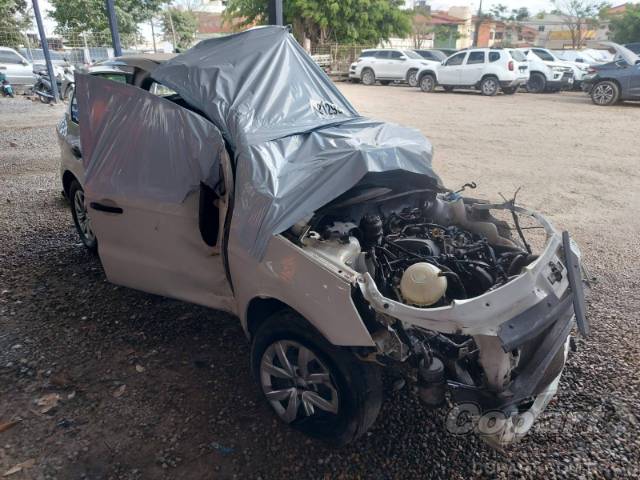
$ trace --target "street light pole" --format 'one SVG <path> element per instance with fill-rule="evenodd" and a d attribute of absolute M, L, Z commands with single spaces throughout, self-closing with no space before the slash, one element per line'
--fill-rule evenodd
<path fill-rule="evenodd" d="M 122 52 L 118 28 L 114 5 L 114 0 L 106 0 L 106 5 L 107 13 L 111 34 L 114 53 L 115 56 L 118 57 L 122 56 Z"/>
<path fill-rule="evenodd" d="M 40 40 L 50 81 L 53 98 L 53 102 L 57 103 L 59 96 L 55 72 L 52 63 L 47 40 L 38 3 L 38 0 L 32 0 L 34 12 L 39 33 Z"/>
<path fill-rule="evenodd" d="M 274 25 L 283 25 L 283 0 L 269 0 L 268 8 L 269 20 L 269 24 Z"/>

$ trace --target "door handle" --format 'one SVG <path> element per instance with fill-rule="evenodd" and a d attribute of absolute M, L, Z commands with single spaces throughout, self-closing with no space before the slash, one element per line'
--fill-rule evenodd
<path fill-rule="evenodd" d="M 90 205 L 91 208 L 97 211 L 100 211 L 108 213 L 121 214 L 123 213 L 123 209 L 119 207 L 115 206 L 106 205 L 99 203 L 95 202 L 91 202 Z"/>
<path fill-rule="evenodd" d="M 74 145 L 71 147 L 71 151 L 74 156 L 75 157 L 79 159 L 82 158 L 82 154 L 80 149 L 78 146 Z"/>

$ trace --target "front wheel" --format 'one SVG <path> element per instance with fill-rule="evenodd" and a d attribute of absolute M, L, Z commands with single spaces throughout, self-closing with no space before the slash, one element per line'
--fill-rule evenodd
<path fill-rule="evenodd" d="M 412 87 L 417 87 L 418 85 L 417 70 L 410 70 L 407 76 L 407 83 Z"/>
<path fill-rule="evenodd" d="M 602 81 L 595 84 L 591 91 L 591 97 L 594 104 L 601 106 L 608 106 L 618 102 L 620 95 L 620 91 L 618 86 L 615 82 L 609 81 Z"/>
<path fill-rule="evenodd" d="M 499 89 L 499 85 L 498 80 L 494 77 L 486 77 L 481 82 L 480 88 L 482 95 L 489 96 L 494 96 L 498 93 Z"/>
<path fill-rule="evenodd" d="M 361 76 L 361 80 L 364 85 L 371 86 L 375 84 L 376 80 L 375 74 L 374 73 L 372 69 L 367 68 L 362 72 Z"/>
<path fill-rule="evenodd" d="M 423 92 L 432 92 L 435 88 L 435 83 L 436 85 L 435 78 L 431 75 L 427 74 L 423 76 L 422 76 L 419 83 L 420 87 Z"/>
<path fill-rule="evenodd" d="M 251 351 L 252 372 L 266 399 L 281 420 L 307 435 L 327 441 L 336 446 L 344 445 L 363 435 L 374 422 L 380 409 L 382 397 L 382 384 L 379 368 L 373 364 L 360 361 L 349 351 L 331 344 L 312 328 L 296 313 L 290 310 L 283 310 L 273 315 L 260 326 L 254 336 Z"/>
<path fill-rule="evenodd" d="M 546 78 L 541 73 L 535 72 L 531 74 L 526 86 L 529 93 L 541 93 L 545 91 L 546 87 Z"/>
<path fill-rule="evenodd" d="M 84 191 L 78 182 L 75 179 L 71 184 L 69 190 L 69 198 L 73 221 L 79 236 L 82 242 L 87 249 L 93 252 L 97 252 L 97 239 L 92 229 L 91 222 L 85 200 Z"/>

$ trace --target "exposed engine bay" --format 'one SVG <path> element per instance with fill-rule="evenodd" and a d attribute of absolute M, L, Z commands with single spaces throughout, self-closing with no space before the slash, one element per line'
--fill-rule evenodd
<path fill-rule="evenodd" d="M 378 194 L 378 198 L 369 198 L 366 203 L 353 204 L 349 201 L 337 202 L 314 216 L 309 225 L 310 231 L 317 232 L 321 240 L 348 243 L 355 238 L 361 250 L 351 263 L 352 268 L 361 273 L 368 272 L 374 279 L 379 289 L 386 297 L 417 307 L 437 307 L 449 304 L 452 300 L 472 298 L 505 284 L 536 258 L 524 247 L 510 239 L 510 229 L 484 212 L 484 216 L 474 213 L 461 203 L 465 212 L 465 225 L 456 224 L 447 208 L 448 202 L 428 191 L 397 196 L 382 193 L 385 189 L 371 189 L 368 195 Z M 492 242 L 482 231 L 487 229 L 487 225 L 494 225 Z"/>

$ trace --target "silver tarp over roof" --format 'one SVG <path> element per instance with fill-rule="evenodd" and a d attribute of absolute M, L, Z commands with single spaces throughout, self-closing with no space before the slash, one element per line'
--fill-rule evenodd
<path fill-rule="evenodd" d="M 440 180 L 431 167 L 432 149 L 430 144 L 418 131 L 361 117 L 328 77 L 300 46 L 286 28 L 273 26 L 257 28 L 233 35 L 204 41 L 156 69 L 152 75 L 155 80 L 174 90 L 190 105 L 198 109 L 220 130 L 232 153 L 236 171 L 235 194 L 231 242 L 238 242 L 254 256 L 261 258 L 272 235 L 280 233 L 354 186 L 367 174 L 372 172 L 403 171 L 426 187 L 440 185 Z"/>

